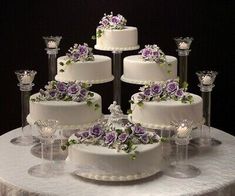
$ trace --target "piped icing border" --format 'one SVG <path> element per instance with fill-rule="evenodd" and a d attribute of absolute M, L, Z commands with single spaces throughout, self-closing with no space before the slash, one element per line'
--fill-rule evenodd
<path fill-rule="evenodd" d="M 105 51 L 127 51 L 136 50 L 140 48 L 140 47 L 139 45 L 126 47 L 100 47 L 100 46 L 96 44 L 94 47 L 95 49 Z"/>

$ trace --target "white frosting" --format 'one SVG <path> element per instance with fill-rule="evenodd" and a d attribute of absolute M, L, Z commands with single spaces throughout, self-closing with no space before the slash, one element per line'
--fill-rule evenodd
<path fill-rule="evenodd" d="M 57 74 L 55 79 L 58 81 L 68 82 L 69 81 L 73 81 L 77 80 L 78 81 L 92 83 L 92 84 L 103 83 L 108 82 L 113 80 L 112 70 L 111 65 L 111 58 L 110 58 L 106 56 L 98 55 L 94 55 L 95 60 L 93 61 L 86 61 L 82 62 L 80 61 L 66 65 L 65 63 L 68 59 L 68 57 L 66 56 L 59 57 L 57 60 Z M 65 64 L 64 66 L 60 65 L 60 61 L 61 62 Z M 64 72 L 60 72 L 61 69 L 64 69 Z"/>
<path fill-rule="evenodd" d="M 123 51 L 134 50 L 139 48 L 138 41 L 138 31 L 136 27 L 134 27 L 126 26 L 125 29 L 119 30 L 114 29 L 114 30 L 105 29 L 101 36 L 96 38 L 96 42 L 95 49 L 111 51 Z"/>
<path fill-rule="evenodd" d="M 171 56 L 166 56 L 166 61 L 172 66 L 168 66 L 167 64 L 160 65 L 157 63 L 153 61 L 144 61 L 141 57 L 141 55 L 134 55 L 126 57 L 125 56 L 123 63 L 123 75 L 121 79 L 122 81 L 130 83 L 139 84 L 145 84 L 150 82 L 163 81 L 170 79 L 174 79 L 177 78 L 177 60 L 175 57 Z M 168 73 L 168 70 L 172 71 L 170 72 L 172 73 Z"/>
<path fill-rule="evenodd" d="M 137 150 L 138 152 L 135 160 L 131 160 L 131 155 L 122 151 L 117 152 L 116 149 L 112 149 L 105 147 L 101 146 L 81 144 L 77 144 L 69 146 L 68 153 L 68 160 L 75 164 L 81 171 L 80 173 L 86 173 L 87 176 L 98 176 L 97 178 L 104 176 L 111 177 L 117 179 L 120 177 L 127 179 L 127 176 L 134 179 L 134 176 L 146 175 L 150 171 L 156 172 L 161 170 L 162 165 L 162 158 L 161 143 L 155 143 L 153 144 L 148 144 L 144 145 L 142 144 L 138 145 Z M 77 139 L 73 134 L 69 139 Z"/>
<path fill-rule="evenodd" d="M 185 119 L 192 120 L 193 122 L 193 127 L 197 127 L 198 126 L 203 122 L 202 99 L 199 95 L 191 94 L 193 97 L 194 102 L 190 104 L 191 103 L 183 103 L 179 101 L 170 100 L 157 102 L 158 101 L 145 102 L 144 101 L 142 106 L 138 106 L 137 104 L 131 104 L 132 114 L 128 116 L 130 120 L 135 123 L 139 123 L 143 126 L 149 128 L 172 129 L 171 122 L 174 121 L 181 121 Z M 137 93 L 132 96 L 132 100 L 137 98 Z"/>
<path fill-rule="evenodd" d="M 28 117 L 28 120 L 32 123 L 33 121 L 40 120 L 54 119 L 59 121 L 59 124 L 63 126 L 70 126 L 74 127 L 76 125 L 82 125 L 90 123 L 95 121 L 102 117 L 101 108 L 102 108 L 101 101 L 101 96 L 94 92 L 94 96 L 92 101 L 99 104 L 100 106 L 99 108 L 95 110 L 93 106 L 88 106 L 86 102 L 80 102 L 80 103 L 72 101 L 44 101 L 36 102 L 30 101 L 30 113 Z M 29 98 L 36 98 L 37 94 L 39 93 L 33 95 Z"/>

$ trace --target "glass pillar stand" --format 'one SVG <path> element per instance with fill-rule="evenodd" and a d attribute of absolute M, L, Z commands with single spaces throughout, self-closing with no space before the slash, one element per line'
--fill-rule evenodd
<path fill-rule="evenodd" d="M 58 126 L 58 121 L 54 120 L 49 120 L 41 121 L 39 120 L 35 122 L 35 123 L 41 136 L 40 135 L 41 151 L 41 157 L 42 161 L 41 164 L 31 167 L 28 171 L 29 174 L 36 177 L 40 177 L 47 178 L 55 176 L 55 173 L 53 167 L 53 161 L 52 163 L 53 157 L 53 147 L 52 147 L 55 137 L 54 133 L 56 132 L 57 124 Z M 46 161 L 45 156 L 45 148 L 44 148 L 46 145 L 49 146 L 49 161 Z"/>
<path fill-rule="evenodd" d="M 37 72 L 33 70 L 17 70 L 19 71 L 15 71 L 15 73 L 19 82 L 18 85 L 20 89 L 21 93 L 21 123 L 22 135 L 18 137 L 12 139 L 11 142 L 13 144 L 23 146 L 27 146 L 32 145 L 38 143 L 39 140 L 36 137 L 32 136 L 32 129 L 30 125 L 28 123 L 26 118 L 29 113 L 29 100 L 31 93 L 32 87 L 34 86 L 33 81 L 35 76 Z"/>
<path fill-rule="evenodd" d="M 113 64 L 112 62 L 113 68 L 114 79 L 113 84 L 113 100 L 117 102 L 117 104 L 121 106 L 121 80 L 120 80 L 122 72 L 122 61 L 121 57 L 122 51 L 114 51 L 112 52 L 113 54 Z"/>
<path fill-rule="evenodd" d="M 188 164 L 188 145 L 191 138 L 190 133 L 191 135 L 192 126 L 193 122 L 185 119 L 183 121 L 175 123 L 176 127 L 176 134 L 174 138 L 176 146 L 176 161 L 172 162 L 169 166 L 164 172 L 165 175 L 170 176 L 176 178 L 192 178 L 197 176 L 201 173 L 199 169 L 194 166 L 190 164 Z"/>
<path fill-rule="evenodd" d="M 216 146 L 221 144 L 221 141 L 217 140 L 216 139 L 211 137 L 211 93 L 215 85 L 213 84 L 218 73 L 214 71 L 200 71 L 196 73 L 199 79 L 200 84 L 198 85 L 200 88 L 201 94 L 203 101 L 203 115 L 205 122 L 200 128 L 201 129 L 200 134 L 201 135 L 197 138 L 195 138 L 190 142 L 194 145 L 200 147 Z"/>
<path fill-rule="evenodd" d="M 59 48 L 60 41 L 62 37 L 61 36 L 57 36 L 53 37 L 54 36 L 50 36 L 48 37 L 43 37 L 43 38 L 45 41 L 46 46 L 45 50 L 47 51 L 48 57 L 48 73 L 49 81 L 55 80 L 55 77 L 57 73 L 57 55 L 59 50 L 58 46 Z"/>
<path fill-rule="evenodd" d="M 181 88 L 185 86 L 185 84 L 187 84 L 188 66 L 188 56 L 190 51 L 190 46 L 193 40 L 193 38 L 189 37 L 184 38 L 180 37 L 178 38 L 174 38 L 175 41 L 177 46 L 177 50 L 179 58 L 179 84 Z"/>

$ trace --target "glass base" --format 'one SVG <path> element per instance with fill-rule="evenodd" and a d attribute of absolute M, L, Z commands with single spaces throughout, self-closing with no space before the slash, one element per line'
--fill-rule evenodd
<path fill-rule="evenodd" d="M 174 164 L 176 165 L 170 165 L 164 172 L 165 175 L 176 178 L 193 178 L 199 175 L 200 175 L 201 171 L 197 168 L 192 165 L 180 165 Z"/>
<path fill-rule="evenodd" d="M 52 168 L 53 168 L 52 164 L 50 163 L 44 163 L 46 164 L 42 164 L 36 165 L 32 167 L 28 170 L 28 174 L 29 174 L 35 177 L 49 178 L 55 176 L 55 175 Z"/>
<path fill-rule="evenodd" d="M 20 137 L 13 138 L 10 142 L 15 145 L 24 146 L 28 146 L 39 143 L 39 139 L 33 136 L 18 136 Z"/>
<path fill-rule="evenodd" d="M 197 147 L 211 147 L 220 145 L 222 142 L 218 140 L 217 140 L 214 138 L 209 138 L 211 139 L 207 138 L 199 137 L 200 138 L 195 138 L 190 141 L 191 144 Z"/>

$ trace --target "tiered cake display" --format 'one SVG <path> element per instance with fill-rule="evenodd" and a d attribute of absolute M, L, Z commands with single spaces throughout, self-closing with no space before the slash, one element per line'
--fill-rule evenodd
<path fill-rule="evenodd" d="M 113 52 L 113 77 L 111 71 L 111 58 L 104 56 L 92 54 L 92 49 L 86 44 L 81 45 L 77 44 L 70 48 L 68 55 L 57 58 L 57 70 L 56 81 L 51 81 L 38 93 L 31 96 L 30 101 L 30 113 L 27 120 L 32 124 L 36 121 L 41 120 L 55 119 L 59 122 L 59 126 L 64 129 L 77 129 L 75 134 L 70 137 L 67 143 L 68 149 L 68 161 L 76 165 L 77 169 L 74 174 L 88 178 L 99 180 L 122 181 L 139 179 L 152 175 L 161 170 L 165 163 L 162 155 L 161 138 L 156 134 L 154 129 L 169 130 L 175 130 L 171 123 L 187 119 L 193 122 L 193 127 L 196 127 L 202 123 L 202 100 L 199 96 L 186 92 L 188 86 L 180 86 L 177 77 L 177 59 L 172 56 L 166 56 L 157 45 L 147 45 L 140 51 L 140 55 L 129 56 L 124 59 L 124 66 L 122 80 L 129 83 L 146 85 L 140 88 L 141 92 L 131 95 L 131 114 L 126 118 L 123 114 L 120 107 L 121 93 L 121 52 L 139 48 L 137 28 L 126 26 L 126 19 L 120 15 L 115 16 L 112 14 L 104 16 L 96 30 L 96 49 L 109 51 Z M 96 93 L 89 91 L 90 84 L 97 84 L 111 81 L 114 79 L 114 102 L 109 108 L 111 114 L 106 119 L 102 119 L 101 104 L 101 96 Z"/>

